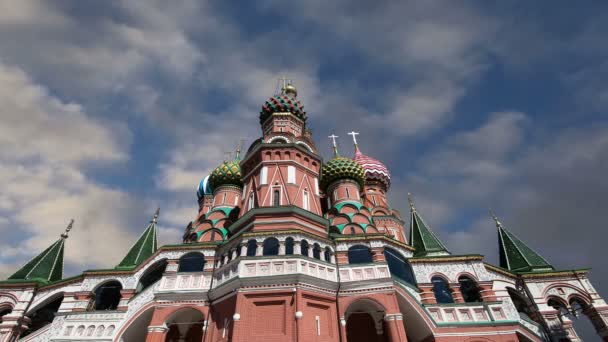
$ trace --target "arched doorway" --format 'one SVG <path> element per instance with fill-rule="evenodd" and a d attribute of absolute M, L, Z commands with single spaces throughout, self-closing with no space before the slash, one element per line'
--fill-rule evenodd
<path fill-rule="evenodd" d="M 21 334 L 21 337 L 24 337 L 40 329 L 49 324 L 53 321 L 56 314 L 63 301 L 64 297 L 63 293 L 55 296 L 44 304 L 26 314 L 26 315 L 31 321 L 28 329 Z"/>
<path fill-rule="evenodd" d="M 378 303 L 369 299 L 360 299 L 350 304 L 347 309 L 345 314 L 346 324 L 346 336 L 347 342 L 388 342 L 388 336 L 384 324 L 385 309 Z"/>
<path fill-rule="evenodd" d="M 204 316 L 200 311 L 192 308 L 185 308 L 177 311 L 166 321 L 166 324 L 169 329 L 165 339 L 166 342 L 201 342 L 203 335 Z"/>

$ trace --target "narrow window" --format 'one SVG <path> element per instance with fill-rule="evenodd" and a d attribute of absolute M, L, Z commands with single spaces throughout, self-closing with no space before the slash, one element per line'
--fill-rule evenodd
<path fill-rule="evenodd" d="M 308 191 L 304 190 L 303 193 L 303 209 L 308 210 L 309 210 L 309 198 Z"/>
<path fill-rule="evenodd" d="M 263 168 L 262 166 L 260 177 L 260 184 L 262 185 L 267 184 L 267 179 L 268 169 L 265 165 Z"/>
<path fill-rule="evenodd" d="M 288 237 L 285 242 L 285 254 L 288 255 L 293 255 L 294 251 L 294 239 L 290 237 Z"/>
<path fill-rule="evenodd" d="M 321 247 L 317 244 L 315 243 L 313 247 L 313 258 L 320 260 L 321 260 Z"/>
<path fill-rule="evenodd" d="M 256 255 L 257 247 L 257 241 L 255 240 L 249 240 L 247 243 L 247 251 L 246 256 L 250 257 Z"/>
<path fill-rule="evenodd" d="M 308 252 L 309 246 L 308 242 L 306 240 L 302 240 L 300 244 L 301 246 L 301 254 L 305 256 L 308 256 Z"/>
<path fill-rule="evenodd" d="M 372 196 L 372 201 L 375 207 L 376 205 L 377 207 L 377 202 L 375 196 L 372 195 L 371 198 Z"/>
<path fill-rule="evenodd" d="M 210 237 L 210 241 L 214 241 L 215 239 L 216 232 L 217 231 L 213 230 L 212 229 Z"/>
<path fill-rule="evenodd" d="M 354 234 L 352 235 L 356 234 L 355 229 L 354 227 L 350 227 L 350 234 Z"/>
<path fill-rule="evenodd" d="M 252 191 L 249 196 L 248 205 L 248 209 L 250 210 L 254 208 L 254 194 Z"/>
<path fill-rule="evenodd" d="M 314 179 L 315 195 L 319 195 L 319 185 L 318 178 L 315 177 Z"/>
<path fill-rule="evenodd" d="M 226 204 L 226 200 L 227 194 L 228 193 L 224 192 L 223 197 L 222 204 Z"/>
<path fill-rule="evenodd" d="M 296 184 L 296 171 L 294 166 L 288 166 L 288 183 Z"/>
<path fill-rule="evenodd" d="M 346 190 L 346 198 L 350 198 L 349 189 L 348 188 L 344 189 Z"/>
<path fill-rule="evenodd" d="M 281 197 L 280 194 L 280 189 L 278 188 L 274 188 L 273 193 L 273 205 L 275 206 L 279 206 L 280 204 Z"/>

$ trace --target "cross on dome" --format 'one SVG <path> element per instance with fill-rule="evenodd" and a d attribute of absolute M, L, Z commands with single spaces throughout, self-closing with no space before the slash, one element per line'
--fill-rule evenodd
<path fill-rule="evenodd" d="M 339 137 L 334 134 L 328 136 L 332 141 L 333 151 L 334 149 L 334 155 L 337 156 L 338 156 L 338 153 L 336 139 Z"/>
<path fill-rule="evenodd" d="M 360 135 L 358 134 L 360 133 L 354 131 L 347 133 L 347 134 L 352 136 L 354 144 L 357 149 L 358 145 L 356 138 L 356 135 Z"/>

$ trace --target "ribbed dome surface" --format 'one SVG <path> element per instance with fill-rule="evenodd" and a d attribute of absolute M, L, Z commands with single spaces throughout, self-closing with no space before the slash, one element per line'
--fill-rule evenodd
<path fill-rule="evenodd" d="M 199 199 L 203 197 L 204 195 L 208 195 L 212 194 L 212 189 L 210 185 L 209 180 L 210 176 L 208 174 L 207 176 L 203 178 L 200 182 L 198 186 L 197 193 L 197 195 Z"/>
<path fill-rule="evenodd" d="M 387 167 L 381 162 L 374 158 L 367 156 L 363 154 L 357 149 L 355 154 L 354 161 L 361 165 L 364 170 L 365 174 L 365 181 L 378 181 L 384 184 L 387 190 L 390 187 L 391 179 L 390 173 Z"/>
<path fill-rule="evenodd" d="M 289 94 L 282 94 L 278 95 L 275 95 L 265 102 L 260 113 L 260 124 L 267 120 L 273 113 L 286 113 L 288 112 L 303 120 L 306 120 L 306 113 L 304 110 L 304 105 L 298 100 L 294 97 Z"/>
<path fill-rule="evenodd" d="M 326 190 L 329 185 L 335 181 L 343 179 L 350 179 L 356 181 L 362 186 L 364 182 L 364 169 L 352 159 L 338 156 L 323 165 L 321 169 L 321 174 L 320 185 L 323 190 Z"/>

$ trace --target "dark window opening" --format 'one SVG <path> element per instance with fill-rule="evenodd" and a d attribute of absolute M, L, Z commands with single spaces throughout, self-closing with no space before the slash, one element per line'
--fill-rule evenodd
<path fill-rule="evenodd" d="M 247 254 L 245 254 L 249 257 L 254 256 L 256 255 L 257 247 L 257 241 L 255 240 L 249 240 L 247 243 Z"/>
<path fill-rule="evenodd" d="M 167 266 L 167 260 L 163 260 L 153 265 L 152 265 L 140 279 L 138 284 L 136 288 L 136 293 L 140 292 L 152 285 L 161 279 L 164 272 Z"/>
<path fill-rule="evenodd" d="M 330 262 L 331 262 L 331 252 L 329 248 L 326 248 L 324 252 L 324 257 L 325 261 Z"/>
<path fill-rule="evenodd" d="M 321 258 L 321 247 L 317 244 L 315 242 L 313 249 L 313 258 L 320 260 Z"/>
<path fill-rule="evenodd" d="M 400 253 L 395 250 L 384 247 L 384 253 L 385 259 L 388 264 L 391 275 L 396 277 L 411 285 L 416 286 L 416 282 L 414 274 L 412 269 L 409 263 Z"/>
<path fill-rule="evenodd" d="M 99 311 L 106 310 L 116 310 L 121 299 L 121 295 L 122 285 L 117 281 L 111 281 L 102 285 L 97 288 L 94 294 L 94 305 L 93 310 Z"/>
<path fill-rule="evenodd" d="M 305 256 L 308 256 L 309 245 L 307 241 L 306 240 L 302 240 L 300 244 L 301 246 L 301 254 Z"/>
<path fill-rule="evenodd" d="M 275 189 L 273 192 L 273 205 L 275 206 L 279 206 L 280 204 L 280 191 L 279 189 Z"/>
<path fill-rule="evenodd" d="M 26 315 L 31 321 L 30 325 L 28 330 L 21 334 L 21 338 L 32 333 L 49 324 L 53 321 L 55 316 L 59 309 L 64 298 L 64 296 L 62 295 L 41 307 L 37 309 L 33 312 Z"/>
<path fill-rule="evenodd" d="M 465 302 L 482 302 L 482 300 L 478 285 L 475 281 L 468 277 L 463 276 L 459 278 L 460 290 L 462 294 L 463 298 Z"/>
<path fill-rule="evenodd" d="M 435 276 L 431 279 L 433 286 L 433 290 L 437 303 L 443 304 L 454 303 L 453 297 L 451 291 L 447 282 L 443 278 Z"/>
<path fill-rule="evenodd" d="M 279 253 L 279 241 L 275 238 L 268 238 L 264 240 L 263 245 L 263 255 L 266 256 L 271 256 L 278 255 Z"/>
<path fill-rule="evenodd" d="M 0 309 L 0 323 L 2 323 L 2 320 L 3 316 L 10 314 L 12 312 L 12 308 L 2 308 L 4 309 Z"/>
<path fill-rule="evenodd" d="M 288 237 L 285 242 L 285 254 L 288 255 L 293 255 L 294 251 L 294 239 L 290 237 Z"/>
<path fill-rule="evenodd" d="M 370 248 L 366 246 L 362 245 L 356 245 L 349 248 L 348 252 L 348 256 L 349 264 L 356 264 L 371 263 L 373 262 L 372 255 Z"/>
<path fill-rule="evenodd" d="M 216 232 L 217 231 L 213 230 L 212 229 L 210 237 L 210 241 L 214 241 L 215 240 Z"/>
<path fill-rule="evenodd" d="M 354 227 L 350 227 L 350 234 L 354 235 L 355 234 L 356 234 L 355 228 Z"/>
<path fill-rule="evenodd" d="M 195 252 L 186 254 L 180 258 L 179 263 L 178 272 L 202 272 L 204 268 L 205 262 L 204 254 L 199 253 Z"/>

